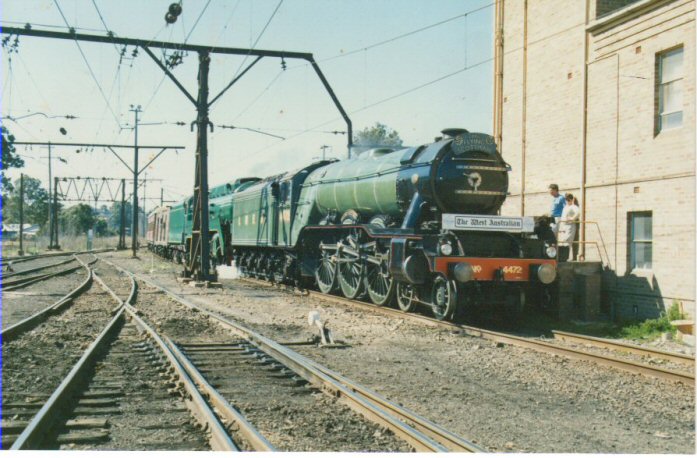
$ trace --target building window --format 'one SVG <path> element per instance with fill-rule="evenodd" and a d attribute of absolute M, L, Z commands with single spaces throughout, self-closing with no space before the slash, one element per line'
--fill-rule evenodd
<path fill-rule="evenodd" d="M 638 2 L 638 0 L 596 0 L 596 18 L 598 18 L 612 13 L 627 6 Z"/>
<path fill-rule="evenodd" d="M 658 101 L 656 121 L 657 121 L 657 133 L 665 130 L 679 127 L 682 125 L 683 113 L 683 48 L 678 48 L 657 55 L 657 95 Z"/>
<path fill-rule="evenodd" d="M 629 254 L 630 270 L 639 269 L 652 269 L 652 212 L 630 212 L 628 220 L 630 232 L 629 243 Z"/>

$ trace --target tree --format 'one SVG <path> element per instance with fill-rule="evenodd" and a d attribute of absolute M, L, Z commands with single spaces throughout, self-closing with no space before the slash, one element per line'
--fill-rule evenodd
<path fill-rule="evenodd" d="M 110 235 L 112 235 L 112 231 L 109 230 L 107 220 L 105 219 L 98 219 L 95 224 L 95 235 L 98 236 L 102 237 Z"/>
<path fill-rule="evenodd" d="M 24 162 L 16 153 L 14 145 L 15 138 L 9 132 L 5 126 L 0 126 L 2 141 L 2 162 L 0 170 L 0 174 L 3 198 L 4 201 L 7 195 L 6 193 L 12 190 L 13 186 L 9 179 L 5 175 L 5 171 L 11 168 L 18 168 L 24 166 Z"/>
<path fill-rule="evenodd" d="M 61 211 L 59 219 L 63 234 L 76 235 L 84 234 L 95 225 L 95 217 L 92 207 L 86 204 L 79 204 L 72 207 L 67 208 Z"/>
<path fill-rule="evenodd" d="M 24 222 L 31 224 L 38 224 L 43 231 L 48 220 L 48 210 L 49 202 L 47 190 L 42 187 L 40 180 L 24 175 Z M 3 218 L 8 222 L 15 223 L 19 223 L 20 182 L 18 177 L 3 202 Z"/>
<path fill-rule="evenodd" d="M 401 147 L 403 142 L 397 131 L 394 130 L 378 122 L 372 127 L 368 127 L 356 133 L 353 141 L 354 145 L 353 152 L 358 153 L 374 148 L 385 147 Z"/>
<path fill-rule="evenodd" d="M 111 206 L 110 215 L 108 219 L 108 223 L 110 228 L 117 232 L 120 228 L 121 215 L 120 217 L 121 202 L 114 202 Z M 125 217 L 126 227 L 130 229 L 132 218 L 132 206 L 130 202 L 125 202 L 124 209 L 125 207 Z"/>

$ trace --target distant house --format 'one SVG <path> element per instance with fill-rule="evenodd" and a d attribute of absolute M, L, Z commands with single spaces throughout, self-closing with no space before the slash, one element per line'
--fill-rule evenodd
<path fill-rule="evenodd" d="M 16 240 L 19 236 L 20 224 L 2 224 L 2 238 L 9 240 Z M 32 238 L 36 236 L 39 230 L 39 225 L 31 224 L 28 223 L 23 225 L 23 232 L 25 239 Z"/>

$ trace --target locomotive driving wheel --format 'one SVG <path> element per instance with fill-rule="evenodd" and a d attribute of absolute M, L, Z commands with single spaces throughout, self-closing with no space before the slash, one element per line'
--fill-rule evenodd
<path fill-rule="evenodd" d="M 333 292 L 336 288 L 337 267 L 332 255 L 326 250 L 322 250 L 322 255 L 315 273 L 316 280 L 319 288 L 322 293 L 327 294 Z"/>
<path fill-rule="evenodd" d="M 415 286 L 407 283 L 397 282 L 396 287 L 396 292 L 397 302 L 400 309 L 405 312 L 412 312 L 415 310 L 417 303 L 417 298 L 416 293 Z"/>
<path fill-rule="evenodd" d="M 457 292 L 455 282 L 447 280 L 444 276 L 438 275 L 433 282 L 431 297 L 431 305 L 434 316 L 437 320 L 444 320 L 452 316 L 455 310 L 457 302 Z"/>
<path fill-rule="evenodd" d="M 359 234 L 355 231 L 344 239 L 344 243 L 338 251 L 338 282 L 344 296 L 349 299 L 355 299 L 363 293 L 364 287 L 365 266 L 361 257 L 359 242 Z"/>
<path fill-rule="evenodd" d="M 389 303 L 394 298 L 395 284 L 393 278 L 388 272 L 387 263 L 384 259 L 379 265 L 368 261 L 365 278 L 365 287 L 372 302 L 379 306 L 383 306 Z"/>

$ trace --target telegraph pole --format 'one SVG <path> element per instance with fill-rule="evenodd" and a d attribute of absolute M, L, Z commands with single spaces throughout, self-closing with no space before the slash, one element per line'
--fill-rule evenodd
<path fill-rule="evenodd" d="M 51 142 L 47 142 L 48 150 L 48 203 L 49 221 L 50 241 L 48 249 L 51 250 L 56 248 L 53 243 L 53 229 L 55 222 L 53 218 L 53 212 L 52 185 L 53 181 L 52 176 L 52 151 Z"/>
<path fill-rule="evenodd" d="M 18 253 L 21 257 L 24 253 L 23 248 L 23 236 L 24 214 L 23 208 L 24 206 L 24 177 L 23 172 L 20 176 L 20 188 L 19 195 L 20 193 L 19 208 L 19 249 Z"/>
<path fill-rule="evenodd" d="M 164 202 L 163 189 L 164 188 L 161 188 L 160 197 L 160 207 L 163 207 Z"/>
<path fill-rule="evenodd" d="M 52 225 L 52 233 L 50 237 L 50 242 L 49 249 L 60 249 L 58 237 L 59 230 L 58 227 L 57 196 L 58 184 L 58 178 L 54 178 L 53 200 L 52 211 L 53 224 Z"/>
<path fill-rule="evenodd" d="M 121 196 L 120 215 L 119 238 L 117 249 L 121 250 L 126 249 L 125 238 L 125 202 L 125 179 L 121 179 Z"/>
<path fill-rule="evenodd" d="M 132 256 L 133 258 L 137 257 L 137 252 L 138 242 L 137 238 L 138 234 L 138 172 L 139 174 L 138 165 L 139 156 L 138 141 L 138 130 L 139 114 L 142 110 L 140 105 L 135 107 L 131 105 L 130 111 L 134 113 L 134 155 L 133 176 L 134 183 L 133 186 L 133 197 L 132 222 L 131 226 L 132 230 Z"/>
<path fill-rule="evenodd" d="M 147 171 L 144 176 L 143 185 L 143 205 L 142 205 L 144 217 L 145 221 L 143 221 L 143 228 L 144 226 L 143 234 L 147 234 L 147 222 L 146 203 L 146 199 L 147 177 Z"/>

